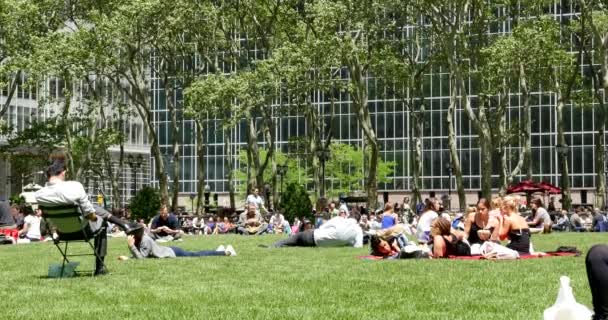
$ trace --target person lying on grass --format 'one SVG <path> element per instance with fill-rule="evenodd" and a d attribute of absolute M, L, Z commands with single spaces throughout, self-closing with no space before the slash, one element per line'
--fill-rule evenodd
<path fill-rule="evenodd" d="M 341 215 L 331 219 L 323 224 L 317 229 L 309 229 L 292 235 L 286 239 L 277 242 L 270 246 L 275 248 L 279 247 L 292 246 L 313 247 L 314 246 L 325 247 L 351 246 L 359 248 L 363 246 L 363 234 L 362 230 L 355 219 L 349 218 L 345 218 L 345 213 L 340 213 Z"/>
<path fill-rule="evenodd" d="M 440 217 L 431 222 L 431 232 L 432 258 L 444 258 L 450 256 L 467 256 L 471 255 L 470 247 L 468 243 L 463 240 L 464 233 L 451 229 L 451 224 L 449 220 Z"/>
<path fill-rule="evenodd" d="M 523 217 L 519 215 L 518 210 L 519 197 L 507 196 L 503 198 L 501 210 L 501 217 L 502 221 L 499 225 L 499 236 L 500 240 L 510 239 L 510 241 L 507 247 L 513 250 L 517 251 L 521 254 L 530 254 L 530 232 L 527 221 Z"/>
<path fill-rule="evenodd" d="M 216 256 L 236 256 L 236 253 L 233 247 L 229 244 L 225 249 L 222 245 L 216 250 L 206 250 L 191 252 L 178 247 L 166 247 L 160 245 L 150 237 L 144 233 L 143 226 L 136 224 L 132 224 L 131 227 L 135 230 L 127 237 L 127 241 L 129 249 L 133 255 L 133 258 L 139 259 L 148 258 L 164 258 L 187 257 Z M 119 256 L 118 260 L 125 260 L 130 259 L 126 256 Z"/>
<path fill-rule="evenodd" d="M 471 212 L 467 211 L 468 214 L 466 218 L 464 230 L 464 237 L 470 245 L 477 244 L 481 244 L 486 241 L 490 240 L 494 241 L 498 241 L 499 222 L 497 218 L 491 216 L 489 212 L 491 208 L 488 200 L 484 198 L 480 198 L 477 204 L 476 209 Z"/>
<path fill-rule="evenodd" d="M 370 241 L 371 255 L 385 257 L 396 257 L 400 253 L 403 248 L 410 243 L 405 235 L 405 225 L 399 224 L 390 228 L 379 231 L 378 233 L 370 237 Z"/>

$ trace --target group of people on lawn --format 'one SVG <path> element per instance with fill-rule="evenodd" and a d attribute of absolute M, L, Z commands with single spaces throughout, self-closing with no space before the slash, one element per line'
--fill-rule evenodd
<path fill-rule="evenodd" d="M 475 207 L 467 212 L 462 230 L 445 216 L 439 214 L 440 202 L 430 198 L 415 224 L 415 229 L 407 224 L 400 224 L 391 205 L 387 205 L 379 218 L 381 229 L 363 231 L 368 221 L 362 221 L 361 217 L 350 215 L 347 210 L 338 210 L 338 214 L 324 222 L 317 228 L 307 228 L 275 243 L 269 247 L 300 246 L 304 247 L 342 246 L 363 247 L 364 237 L 369 239 L 372 255 L 389 258 L 409 257 L 407 249 L 414 247 L 424 254 L 415 257 L 432 257 L 439 258 L 455 255 L 471 255 L 473 246 L 488 242 L 510 241 L 505 246 L 521 254 L 531 254 L 530 237 L 534 227 L 544 230 L 549 222 L 541 200 L 537 198 L 531 203 L 537 214 L 529 222 L 518 213 L 519 199 L 513 195 L 491 200 L 480 199 Z M 91 203 L 82 185 L 75 181 L 65 181 L 66 159 L 63 153 L 55 153 L 46 172 L 48 179 L 47 185 L 36 193 L 37 202 L 43 206 L 76 205 L 89 222 L 86 228 L 104 228 L 108 222 L 120 227 L 127 235 L 128 248 L 134 258 L 164 258 L 202 256 L 235 256 L 236 252 L 231 245 L 221 246 L 215 250 L 187 251 L 179 247 L 159 245 L 157 240 L 166 239 L 174 240 L 180 238 L 181 232 L 175 218 L 163 206 L 158 216 L 153 219 L 147 231 L 145 225 L 140 223 L 127 223 L 102 208 Z M 594 319 L 606 319 L 608 311 L 608 246 L 598 244 L 589 251 L 586 261 L 587 271 L 592 292 L 595 312 Z M 243 234 L 259 234 L 268 228 L 259 212 L 263 201 L 248 198 L 247 210 L 240 215 L 237 231 Z M 95 275 L 107 274 L 104 263 L 107 250 L 107 232 L 97 232 L 95 238 L 96 264 Z M 39 224 L 40 211 L 32 215 L 39 218 L 28 219 L 26 233 Z M 415 242 L 407 238 L 414 235 Z M 40 238 L 35 233 L 32 238 Z M 120 260 L 129 259 L 125 255 Z M 54 237 L 62 236 L 54 233 Z"/>

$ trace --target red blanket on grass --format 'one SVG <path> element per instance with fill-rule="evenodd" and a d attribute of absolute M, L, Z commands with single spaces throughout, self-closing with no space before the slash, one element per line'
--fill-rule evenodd
<path fill-rule="evenodd" d="M 546 255 L 542 256 L 534 255 L 522 255 L 518 258 L 521 259 L 545 258 L 553 257 L 568 256 L 576 256 L 576 253 L 572 252 L 545 252 Z M 474 256 L 448 256 L 448 259 L 467 260 L 485 260 L 483 256 L 479 255 Z M 382 260 L 385 258 L 371 255 L 365 255 L 363 256 L 358 256 L 357 259 L 368 260 Z"/>
<path fill-rule="evenodd" d="M 527 259 L 542 258 L 546 258 L 564 256 L 576 256 L 576 253 L 572 252 L 545 252 L 544 251 L 545 255 L 520 255 L 519 259 Z M 449 259 L 468 260 L 482 260 L 485 258 L 484 257 L 480 255 L 475 255 L 477 256 L 448 256 Z"/>

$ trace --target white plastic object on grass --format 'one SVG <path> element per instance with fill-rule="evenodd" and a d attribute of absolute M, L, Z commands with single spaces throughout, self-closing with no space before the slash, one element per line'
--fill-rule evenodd
<path fill-rule="evenodd" d="M 590 320 L 592 316 L 592 312 L 585 306 L 576 302 L 570 284 L 570 278 L 566 276 L 562 276 L 560 279 L 560 287 L 555 304 L 544 311 L 544 320 Z"/>

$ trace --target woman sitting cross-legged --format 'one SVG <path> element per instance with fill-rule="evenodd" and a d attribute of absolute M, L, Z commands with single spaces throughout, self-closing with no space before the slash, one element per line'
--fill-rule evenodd
<path fill-rule="evenodd" d="M 451 224 L 449 220 L 439 217 L 432 222 L 431 227 L 432 250 L 433 258 L 442 258 L 450 256 L 467 256 L 471 255 L 471 252 L 469 244 L 463 240 L 463 234 L 459 231 L 451 229 Z"/>
<path fill-rule="evenodd" d="M 137 229 L 131 232 L 127 239 L 129 249 L 133 255 L 133 258 L 139 259 L 148 258 L 164 258 L 187 257 L 216 256 L 236 256 L 236 253 L 233 247 L 229 244 L 226 249 L 221 246 L 216 250 L 206 250 L 191 252 L 178 247 L 168 247 L 160 245 L 150 237 L 144 233 L 143 226 L 136 224 L 132 224 L 130 228 Z M 118 260 L 126 260 L 129 258 L 125 256 L 120 256 Z"/>
<path fill-rule="evenodd" d="M 500 229 L 499 234 L 500 240 L 511 239 L 507 247 L 520 253 L 521 254 L 530 254 L 530 232 L 527 221 L 518 213 L 518 197 L 510 196 L 504 197 L 501 209 L 502 221 L 500 224 Z"/>

